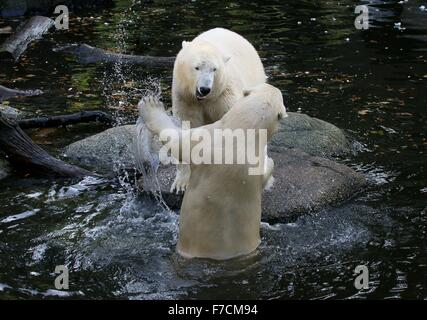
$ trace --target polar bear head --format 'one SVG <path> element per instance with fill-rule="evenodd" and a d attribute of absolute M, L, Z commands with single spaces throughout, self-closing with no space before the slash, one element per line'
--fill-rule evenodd
<path fill-rule="evenodd" d="M 243 98 L 239 99 L 229 112 L 223 117 L 224 126 L 228 128 L 257 129 L 266 129 L 269 140 L 276 130 L 281 119 L 288 117 L 288 115 L 285 108 L 281 91 L 277 88 L 269 84 L 265 83 L 243 91 Z"/>
<path fill-rule="evenodd" d="M 226 87 L 227 81 L 227 77 L 226 66 L 230 58 L 217 50 L 213 45 L 207 42 L 198 41 L 198 43 L 183 41 L 182 48 L 177 57 L 174 70 L 174 77 L 175 83 L 181 95 L 188 95 L 198 100 L 211 99 L 215 99 L 223 93 Z"/>

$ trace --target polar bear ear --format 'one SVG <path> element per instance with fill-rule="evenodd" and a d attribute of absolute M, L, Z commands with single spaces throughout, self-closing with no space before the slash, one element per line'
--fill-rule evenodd
<path fill-rule="evenodd" d="M 184 47 L 188 46 L 189 42 L 184 40 L 183 42 L 182 40 L 182 48 L 186 48 Z"/>
<path fill-rule="evenodd" d="M 223 57 L 224 64 L 225 63 L 227 63 L 231 58 L 231 56 L 229 55 L 227 55 Z"/>

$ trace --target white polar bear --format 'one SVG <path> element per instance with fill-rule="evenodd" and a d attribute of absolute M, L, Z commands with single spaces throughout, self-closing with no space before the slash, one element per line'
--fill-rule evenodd
<path fill-rule="evenodd" d="M 178 54 L 174 66 L 172 88 L 172 112 L 183 121 L 189 121 L 192 127 L 197 127 L 215 122 L 223 116 L 235 102 L 242 98 L 243 90 L 266 82 L 266 77 L 263 65 L 257 51 L 245 38 L 234 32 L 221 28 L 215 28 L 201 34 L 190 42 L 183 41 L 181 50 Z M 190 177 L 190 165 L 178 165 L 177 175 L 170 191 L 185 191 Z"/>
<path fill-rule="evenodd" d="M 260 242 L 261 201 L 262 191 L 271 179 L 274 166 L 273 160 L 266 155 L 267 142 L 276 130 L 280 119 L 287 116 L 280 90 L 268 84 L 263 84 L 244 92 L 244 97 L 237 101 L 230 111 L 219 120 L 211 124 L 188 130 L 180 130 L 166 112 L 162 103 L 155 98 L 149 97 L 142 99 L 139 104 L 140 115 L 151 132 L 160 137 L 167 132 L 176 132 L 169 138 L 159 140 L 171 147 L 172 156 L 180 160 L 187 155 L 182 152 L 184 141 L 189 141 L 191 136 L 199 136 L 201 140 L 191 140 L 190 148 L 191 152 L 207 137 L 213 137 L 218 129 L 244 130 L 247 136 L 251 129 L 258 135 L 262 130 L 267 133 L 267 139 L 258 141 L 259 161 L 265 159 L 264 170 L 254 174 L 249 174 L 250 164 L 214 164 L 210 157 L 213 153 L 207 159 L 209 163 L 196 163 L 193 158 L 187 160 L 191 166 L 191 174 L 188 189 L 185 193 L 180 214 L 177 252 L 185 257 L 192 258 L 197 257 L 223 260 L 247 254 L 255 250 Z M 221 154 L 231 151 L 221 138 L 219 146 L 210 140 L 209 147 L 222 149 Z M 233 153 L 238 158 L 242 151 L 247 155 L 249 151 L 240 149 L 233 145 Z"/>

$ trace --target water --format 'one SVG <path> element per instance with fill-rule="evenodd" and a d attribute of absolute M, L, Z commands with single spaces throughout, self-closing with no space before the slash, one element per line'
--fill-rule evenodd
<path fill-rule="evenodd" d="M 103 109 L 115 115 L 118 123 L 135 123 L 137 116 L 136 104 L 144 92 L 159 86 L 166 104 L 170 104 L 171 70 L 160 71 L 122 65 L 81 65 L 75 59 L 52 51 L 56 45 L 73 42 L 139 54 L 169 56 L 177 53 L 183 39 L 189 40 L 201 31 L 217 26 L 230 28 L 246 36 L 258 49 L 264 61 L 271 83 L 282 89 L 289 111 L 300 111 L 343 127 L 353 141 L 355 154 L 339 160 L 365 174 L 370 183 L 368 189 L 342 206 L 322 212 L 309 213 L 288 224 L 262 225 L 262 244 L 259 250 L 247 257 L 226 262 L 181 259 L 174 251 L 178 227 L 178 215 L 139 195 L 129 177 L 122 177 L 119 183 L 91 178 L 80 181 L 46 179 L 16 174 L 0 181 L 0 298 L 128 298 L 132 299 L 185 298 L 282 298 L 286 299 L 369 298 L 427 298 L 427 242 L 426 105 L 425 90 L 427 82 L 427 12 L 418 9 L 425 1 L 410 1 L 404 4 L 371 2 L 372 26 L 367 32 L 354 29 L 354 2 L 264 1 L 262 6 L 255 2 L 235 1 L 227 5 L 220 1 L 131 2 L 115 0 L 115 6 L 72 15 L 69 32 L 56 32 L 46 37 L 15 65 L 0 64 L 0 84 L 10 87 L 44 90 L 42 96 L 11 100 L 10 104 L 30 115 L 59 114 L 82 110 Z M 30 132 L 33 139 L 54 154 L 61 154 L 61 147 L 106 128 L 92 124 Z M 353 269 L 360 264 L 368 265 L 370 273 L 370 289 L 358 291 L 353 287 Z M 70 267 L 70 291 L 64 292 L 54 289 L 55 266 L 62 264 Z M 16 25 L 20 20 L 0 19 L 0 27 Z"/>

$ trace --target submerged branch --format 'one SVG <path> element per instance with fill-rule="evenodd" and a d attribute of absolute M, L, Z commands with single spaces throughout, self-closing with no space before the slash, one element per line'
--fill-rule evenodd
<path fill-rule="evenodd" d="M 104 123 L 109 125 L 113 124 L 114 120 L 112 116 L 104 112 L 100 111 L 83 111 L 77 113 L 66 115 L 61 115 L 55 116 L 24 119 L 18 121 L 19 126 L 24 129 L 31 128 L 40 128 L 57 127 L 81 123 L 85 123 L 94 121 Z"/>
<path fill-rule="evenodd" d="M 21 90 L 11 89 L 0 85 L 0 101 L 5 100 L 12 97 L 19 96 L 35 96 L 43 94 L 44 93 L 40 90 Z"/>
<path fill-rule="evenodd" d="M 165 68 L 172 67 L 176 57 L 166 57 L 144 56 L 132 55 L 117 53 L 103 49 L 93 47 L 86 44 L 70 44 L 55 49 L 55 51 L 62 52 L 76 56 L 79 58 L 81 63 L 86 64 L 98 62 L 120 62 L 128 64 L 142 65 L 155 68 Z"/>

